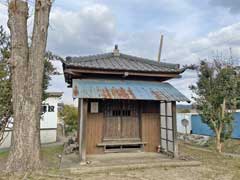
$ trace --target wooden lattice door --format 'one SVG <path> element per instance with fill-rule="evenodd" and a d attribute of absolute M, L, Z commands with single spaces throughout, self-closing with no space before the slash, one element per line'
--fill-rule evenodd
<path fill-rule="evenodd" d="M 173 121 L 173 117 L 172 102 L 160 102 L 160 117 L 161 135 L 161 147 L 163 151 L 171 153 L 174 153 L 174 132 Z"/>
<path fill-rule="evenodd" d="M 104 115 L 105 119 L 104 134 L 104 140 L 119 140 L 117 139 L 124 140 L 122 139 L 129 140 L 139 140 L 139 112 L 138 103 L 134 101 L 127 101 L 113 100 L 111 101 L 106 101 L 104 104 Z"/>

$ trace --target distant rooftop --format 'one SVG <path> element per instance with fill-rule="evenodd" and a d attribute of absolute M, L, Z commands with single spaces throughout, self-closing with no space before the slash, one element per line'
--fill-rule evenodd
<path fill-rule="evenodd" d="M 50 97 L 61 97 L 63 94 L 63 92 L 51 92 L 50 91 L 46 92 L 47 96 Z"/>

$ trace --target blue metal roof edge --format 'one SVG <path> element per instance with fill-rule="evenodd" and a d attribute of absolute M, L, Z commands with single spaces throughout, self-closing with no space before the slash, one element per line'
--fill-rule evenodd
<path fill-rule="evenodd" d="M 146 81 L 121 80 L 109 80 L 103 79 L 99 80 L 93 79 L 86 79 L 82 80 L 78 79 L 73 79 L 73 98 L 87 98 L 92 99 L 90 98 L 99 99 L 126 99 L 147 100 L 180 101 L 185 101 L 190 102 L 190 100 L 186 97 L 173 86 L 166 82 Z"/>

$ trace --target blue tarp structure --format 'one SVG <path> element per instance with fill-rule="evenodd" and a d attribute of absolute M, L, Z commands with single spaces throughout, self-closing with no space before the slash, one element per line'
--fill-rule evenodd
<path fill-rule="evenodd" d="M 236 113 L 234 115 L 234 124 L 233 125 L 234 127 L 232 135 L 232 138 L 240 138 L 240 112 Z"/>
<path fill-rule="evenodd" d="M 192 130 L 192 134 L 197 134 L 201 135 L 214 136 L 214 132 L 210 129 L 208 125 L 202 122 L 200 115 L 192 115 L 191 118 Z M 234 112 L 234 118 L 233 127 L 232 138 L 235 138 L 240 139 L 240 112 L 236 112 L 235 114 Z"/>

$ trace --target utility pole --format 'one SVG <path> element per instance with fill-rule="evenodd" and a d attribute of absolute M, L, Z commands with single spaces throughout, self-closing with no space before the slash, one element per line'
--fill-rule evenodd
<path fill-rule="evenodd" d="M 161 55 L 163 43 L 163 37 L 165 36 L 161 35 L 160 43 L 158 57 L 158 63 L 160 63 Z"/>

